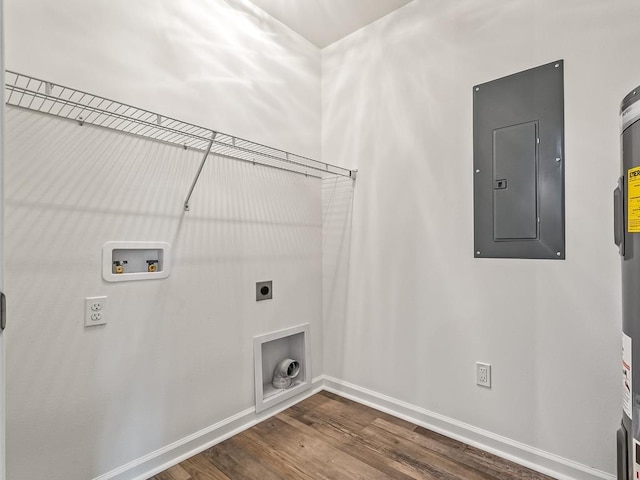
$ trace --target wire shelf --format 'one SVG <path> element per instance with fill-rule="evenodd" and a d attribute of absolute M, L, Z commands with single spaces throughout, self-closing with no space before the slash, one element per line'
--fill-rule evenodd
<path fill-rule="evenodd" d="M 343 176 L 355 179 L 355 171 L 332 165 L 195 125 L 109 99 L 11 71 L 6 71 L 6 104 L 12 106 L 74 120 L 81 124 L 88 124 L 190 149 L 206 152 L 210 144 L 209 152 L 227 157 L 319 178 L 334 176 Z"/>

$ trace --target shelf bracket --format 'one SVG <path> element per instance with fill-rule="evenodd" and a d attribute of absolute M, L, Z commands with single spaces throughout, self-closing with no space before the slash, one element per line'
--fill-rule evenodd
<path fill-rule="evenodd" d="M 187 196 L 184 202 L 184 211 L 189 211 L 189 202 L 194 189 L 196 185 L 205 163 L 209 154 L 215 138 L 218 132 L 212 132 L 211 138 L 206 148 L 201 162 L 199 168 L 193 181 Z"/>

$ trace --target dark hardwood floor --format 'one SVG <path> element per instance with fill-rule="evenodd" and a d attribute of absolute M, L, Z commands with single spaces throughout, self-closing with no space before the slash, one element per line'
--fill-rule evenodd
<path fill-rule="evenodd" d="M 360 479 L 503 480 L 547 480 L 551 478 L 407 422 L 327 392 L 321 392 L 277 415 L 155 476 L 150 480 L 213 480 L 338 479 Z"/>

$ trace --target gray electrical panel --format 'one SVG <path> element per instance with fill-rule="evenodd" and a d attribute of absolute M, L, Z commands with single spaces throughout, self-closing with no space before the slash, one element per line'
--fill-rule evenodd
<path fill-rule="evenodd" d="M 563 61 L 555 62 L 476 86 L 473 90 L 474 199 L 474 257 L 508 258 L 565 259 L 564 200 L 564 116 Z"/>

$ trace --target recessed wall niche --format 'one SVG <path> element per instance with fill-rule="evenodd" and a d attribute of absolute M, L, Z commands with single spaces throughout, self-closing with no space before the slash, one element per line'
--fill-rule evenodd
<path fill-rule="evenodd" d="M 311 377 L 309 345 L 309 323 L 254 337 L 255 385 L 256 413 L 258 413 L 272 406 L 280 403 L 310 388 L 311 384 Z M 299 363 L 299 371 L 292 381 L 291 385 L 284 389 L 274 387 L 272 383 L 274 372 L 279 363 L 287 359 L 292 359 Z"/>

